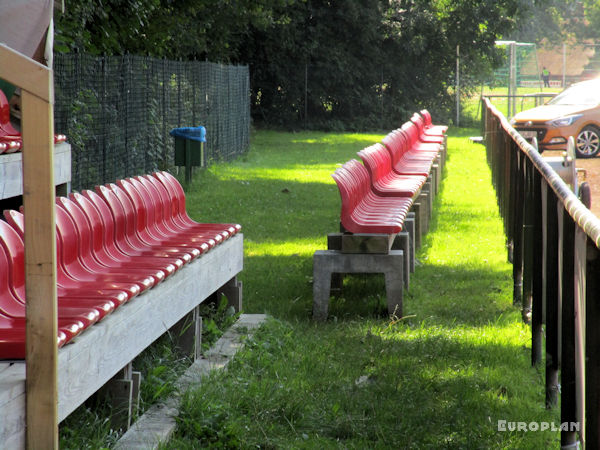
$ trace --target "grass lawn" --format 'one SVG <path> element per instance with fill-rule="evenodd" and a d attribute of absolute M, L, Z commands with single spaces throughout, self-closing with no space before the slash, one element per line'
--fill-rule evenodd
<path fill-rule="evenodd" d="M 336 166 L 356 156 L 356 151 L 381 139 L 382 134 L 350 134 L 255 132 L 249 154 L 232 163 L 218 164 L 198 174 L 187 192 L 189 214 L 200 221 L 235 221 L 242 224 L 245 239 L 244 310 L 250 313 L 267 313 L 272 317 L 235 359 L 226 373 L 215 374 L 197 390 L 186 394 L 176 434 L 166 448 L 543 448 L 560 445 L 558 432 L 498 432 L 498 421 L 560 423 L 558 410 L 544 410 L 543 368 L 530 367 L 530 332 L 512 302 L 511 266 L 506 262 L 504 238 L 483 147 L 470 143 L 467 137 L 479 133 L 473 129 L 451 129 L 448 160 L 431 227 L 416 258 L 420 261 L 404 299 L 405 318 L 395 322 L 386 317 L 383 276 L 373 275 L 346 277 L 342 296 L 332 299 L 329 322 L 315 325 L 310 319 L 312 304 L 312 253 L 326 247 L 326 234 L 338 230 L 339 194 L 330 175 Z"/>

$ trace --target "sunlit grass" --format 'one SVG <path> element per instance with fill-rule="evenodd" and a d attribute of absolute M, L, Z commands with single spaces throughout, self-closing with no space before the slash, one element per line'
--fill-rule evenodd
<path fill-rule="evenodd" d="M 188 193 L 189 210 L 199 220 L 241 222 L 245 238 L 244 305 L 245 312 L 267 312 L 273 317 L 246 346 L 225 374 L 214 374 L 199 390 L 186 396 L 177 433 L 167 448 L 221 447 L 230 448 L 544 448 L 557 445 L 558 434 L 547 431 L 534 433 L 498 432 L 497 420 L 558 422 L 558 412 L 544 410 L 543 371 L 530 367 L 530 332 L 512 302 L 511 266 L 506 262 L 505 240 L 483 148 L 468 141 L 477 129 L 453 129 L 449 141 L 449 156 L 441 193 L 436 200 L 434 218 L 417 256 L 419 263 L 404 298 L 404 319 L 390 320 L 386 314 L 383 276 L 377 275 L 347 276 L 342 294 L 331 299 L 329 322 L 315 325 L 310 319 L 312 303 L 312 253 L 326 247 L 326 234 L 337 231 L 340 207 L 338 190 L 330 176 L 336 165 L 356 156 L 356 151 L 381 139 L 382 135 L 256 132 L 250 152 L 241 160 L 212 167 L 199 175 Z"/>

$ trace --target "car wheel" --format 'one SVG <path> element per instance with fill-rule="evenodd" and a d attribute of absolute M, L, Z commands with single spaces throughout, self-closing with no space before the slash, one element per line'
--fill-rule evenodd
<path fill-rule="evenodd" d="M 594 126 L 590 125 L 583 128 L 577 136 L 576 141 L 576 152 L 578 157 L 585 158 L 590 158 L 596 156 L 600 150 L 600 131 Z"/>

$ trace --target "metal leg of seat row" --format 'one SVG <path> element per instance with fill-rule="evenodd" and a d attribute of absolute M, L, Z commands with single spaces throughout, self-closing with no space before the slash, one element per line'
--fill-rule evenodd
<path fill-rule="evenodd" d="M 402 318 L 403 276 L 404 255 L 402 250 L 391 250 L 386 254 L 350 254 L 335 250 L 319 250 L 314 253 L 313 260 L 313 319 L 319 321 L 327 320 L 329 305 L 332 275 L 336 273 L 384 273 L 385 279 L 388 313 Z"/>

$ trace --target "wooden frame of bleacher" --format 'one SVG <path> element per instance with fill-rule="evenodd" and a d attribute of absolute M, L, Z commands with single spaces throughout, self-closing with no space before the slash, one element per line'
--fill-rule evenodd
<path fill-rule="evenodd" d="M 53 83 L 51 70 L 0 44 L 0 77 L 22 88 L 23 173 L 25 218 L 25 270 L 27 301 L 26 361 L 0 363 L 0 447 L 5 448 L 58 448 L 58 424 L 91 395 L 116 375 L 127 370 L 131 361 L 160 336 L 193 311 L 201 302 L 221 291 L 238 311 L 241 307 L 241 283 L 236 279 L 243 266 L 243 235 L 239 232 L 179 270 L 167 280 L 122 306 L 103 321 L 91 327 L 59 350 L 56 345 L 57 325 L 55 200 L 53 168 Z"/>

